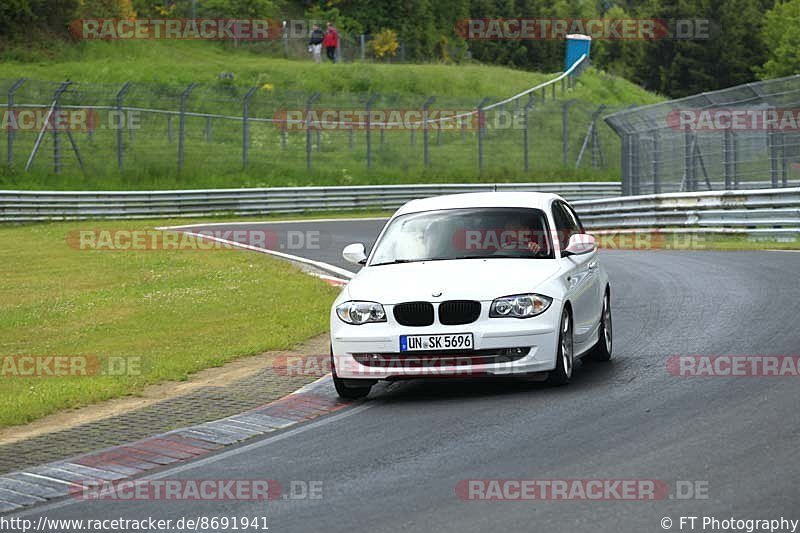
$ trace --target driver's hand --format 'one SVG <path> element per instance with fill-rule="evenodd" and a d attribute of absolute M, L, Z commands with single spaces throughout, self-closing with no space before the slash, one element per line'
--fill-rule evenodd
<path fill-rule="evenodd" d="M 530 252 L 537 253 L 541 250 L 541 246 L 536 242 L 534 241 L 530 241 L 527 245 L 527 247 Z"/>

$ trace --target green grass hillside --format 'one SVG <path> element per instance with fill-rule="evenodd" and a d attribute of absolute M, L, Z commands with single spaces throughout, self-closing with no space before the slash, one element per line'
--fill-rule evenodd
<path fill-rule="evenodd" d="M 235 74 L 234 84 L 245 86 L 271 84 L 278 91 L 367 92 L 470 97 L 488 95 L 501 97 L 516 93 L 548 79 L 553 75 L 478 64 L 455 65 L 355 63 L 334 65 L 327 63 L 317 65 L 310 61 L 285 60 L 263 57 L 249 50 L 188 41 L 121 41 L 107 42 L 87 41 L 67 50 L 50 60 L 34 62 L 5 61 L 0 68 L 0 78 L 24 78 L 57 81 L 66 79 L 87 83 L 120 84 L 127 81 L 182 85 L 193 82 L 211 84 L 218 83 L 218 75 L 224 71 Z M 619 78 L 603 76 L 589 86 L 585 94 L 577 93 L 576 97 L 613 104 L 652 103 L 660 100 L 657 96 Z"/>
<path fill-rule="evenodd" d="M 82 173 L 66 139 L 61 142 L 62 173 L 54 173 L 54 140 L 48 135 L 29 172 L 23 170 L 37 136 L 35 131 L 20 131 L 14 139 L 13 167 L 0 166 L 0 187 L 28 189 L 125 189 L 398 183 L 446 181 L 537 181 L 588 179 L 618 179 L 618 140 L 605 126 L 601 132 L 607 164 L 605 170 L 574 166 L 592 112 L 602 103 L 612 109 L 658 102 L 660 98 L 622 79 L 591 69 L 580 75 L 575 88 L 554 102 L 549 91 L 545 105 L 537 101 L 530 118 L 530 171 L 523 172 L 522 131 L 518 105 L 511 104 L 502 111 L 516 123 L 512 124 L 490 114 L 485 142 L 485 166 L 482 175 L 477 167 L 477 135 L 471 128 L 463 133 L 453 128 L 431 138 L 431 166 L 422 165 L 422 132 L 398 131 L 372 132 L 372 170 L 366 167 L 366 135 L 364 130 L 334 129 L 312 135 L 312 170 L 306 168 L 306 135 L 302 128 L 290 129 L 282 139 L 278 126 L 267 122 L 251 121 L 248 168 L 242 167 L 242 126 L 240 121 L 187 117 L 183 169 L 177 172 L 178 117 L 138 112 L 134 129 L 125 131 L 123 170 L 117 169 L 117 135 L 101 115 L 97 131 L 78 131 L 73 135 L 86 167 Z M 433 109 L 472 110 L 484 96 L 495 102 L 552 78 L 554 73 L 535 73 L 485 65 L 403 64 L 352 63 L 335 65 L 267 58 L 244 49 L 227 48 L 207 43 L 150 41 L 146 42 L 87 42 L 63 51 L 47 61 L 3 63 L 0 69 L 0 102 L 5 103 L 5 94 L 15 78 L 29 78 L 16 95 L 16 104 L 49 102 L 55 85 L 40 82 L 76 81 L 78 89 L 63 96 L 65 105 L 113 105 L 115 92 L 128 80 L 134 83 L 124 102 L 129 106 L 178 111 L 181 91 L 190 83 L 199 83 L 187 102 L 187 110 L 229 116 L 241 116 L 241 98 L 250 87 L 259 87 L 252 101 L 249 117 L 269 120 L 281 111 L 302 109 L 309 94 L 320 91 L 316 109 L 362 109 L 369 94 L 382 95 L 373 107 L 388 109 L 420 109 L 427 96 L 437 96 Z M 569 164 L 561 166 L 561 102 L 571 99 L 580 101 L 569 109 Z M 0 141 L 0 158 L 7 159 L 5 138 Z M 232 73 L 234 80 L 220 80 L 221 73 Z"/>

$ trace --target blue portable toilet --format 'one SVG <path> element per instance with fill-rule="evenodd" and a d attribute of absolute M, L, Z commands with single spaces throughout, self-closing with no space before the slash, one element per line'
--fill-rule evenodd
<path fill-rule="evenodd" d="M 565 72 L 585 54 L 588 58 L 590 53 L 591 37 L 586 35 L 578 34 L 570 34 L 566 36 L 566 57 Z"/>

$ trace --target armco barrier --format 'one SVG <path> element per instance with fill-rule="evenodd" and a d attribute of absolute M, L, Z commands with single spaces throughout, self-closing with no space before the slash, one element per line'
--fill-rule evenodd
<path fill-rule="evenodd" d="M 800 187 L 743 191 L 719 191 L 692 193 L 672 193 L 656 195 L 621 197 L 573 202 L 574 206 L 586 228 L 593 231 L 624 229 L 666 229 L 671 232 L 735 233 L 781 235 L 800 235 Z"/>
<path fill-rule="evenodd" d="M 587 229 L 592 231 L 650 229 L 658 228 L 673 232 L 744 233 L 779 235 L 800 235 L 800 188 L 763 189 L 746 191 L 717 191 L 619 197 L 619 183 L 594 183 L 461 184 L 330 187 L 130 192 L 66 192 L 0 191 L 0 221 L 9 222 L 92 219 L 195 217 L 221 215 L 264 215 L 268 214 L 362 209 L 391 210 L 410 200 L 444 194 L 495 191 L 533 191 L 558 193 L 573 203 Z"/>
<path fill-rule="evenodd" d="M 456 184 L 278 188 L 193 190 L 180 191 L 61 192 L 57 191 L 0 191 L 0 221 L 15 222 L 101 218 L 162 218 L 225 215 L 262 215 L 278 213 L 364 209 L 395 209 L 409 200 L 445 194 L 494 191 L 526 191 L 555 192 L 572 201 L 620 195 L 620 184 L 612 182 L 569 183 Z"/>

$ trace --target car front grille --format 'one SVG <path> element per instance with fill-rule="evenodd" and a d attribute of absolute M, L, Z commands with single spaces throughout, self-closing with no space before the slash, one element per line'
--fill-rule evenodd
<path fill-rule="evenodd" d="M 417 327 L 431 326 L 434 321 L 434 312 L 433 305 L 428 302 L 407 302 L 395 305 L 393 310 L 394 316 L 398 323 L 404 326 Z"/>
<path fill-rule="evenodd" d="M 365 366 L 381 368 L 404 368 L 427 367 L 439 368 L 443 366 L 453 366 L 457 367 L 512 362 L 527 356 L 530 352 L 530 347 L 518 348 L 490 349 L 461 352 L 455 351 L 450 352 L 444 351 L 425 351 L 409 353 L 356 353 L 352 355 L 357 362 Z"/>
<path fill-rule="evenodd" d="M 481 307 L 480 302 L 469 300 L 454 300 L 441 303 L 438 309 L 439 318 L 439 322 L 444 325 L 458 325 L 469 324 L 476 321 L 480 317 Z"/>

